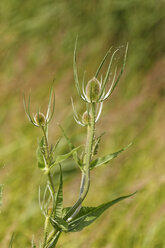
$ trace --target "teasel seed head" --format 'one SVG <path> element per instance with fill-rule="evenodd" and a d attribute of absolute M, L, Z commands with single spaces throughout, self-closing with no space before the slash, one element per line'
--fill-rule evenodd
<path fill-rule="evenodd" d="M 94 77 L 94 78 L 90 80 L 87 84 L 86 89 L 86 94 L 88 101 L 93 102 L 97 102 L 99 99 L 100 94 L 101 90 L 101 85 L 99 81 Z"/>
<path fill-rule="evenodd" d="M 41 126 L 45 126 L 46 124 L 46 119 L 44 114 L 40 112 L 36 113 L 36 114 L 34 118 L 35 121 L 37 125 Z"/>

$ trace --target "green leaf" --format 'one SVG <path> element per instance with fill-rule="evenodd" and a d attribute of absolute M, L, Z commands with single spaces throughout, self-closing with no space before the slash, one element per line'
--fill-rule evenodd
<path fill-rule="evenodd" d="M 75 148 L 75 147 L 67 135 L 65 131 L 61 125 L 59 125 L 60 128 L 67 142 L 70 149 L 71 150 Z"/>
<path fill-rule="evenodd" d="M 114 200 L 103 204 L 97 207 L 82 207 L 79 213 L 75 219 L 69 223 L 69 227 L 68 232 L 77 232 L 82 230 L 87 226 L 91 224 L 106 210 L 120 201 L 121 201 L 134 195 L 136 192 L 135 193 L 125 196 L 120 197 Z"/>
<path fill-rule="evenodd" d="M 106 132 L 103 133 L 95 139 L 94 145 L 93 148 L 93 153 L 92 151 L 93 155 L 96 155 L 98 152 L 99 145 L 102 137 L 105 133 Z"/>
<path fill-rule="evenodd" d="M 43 149 L 44 145 L 44 138 L 43 136 L 38 146 L 36 153 L 38 163 L 38 167 L 41 169 L 44 169 L 45 167 L 45 163 L 43 153 L 43 151 L 44 147 Z"/>
<path fill-rule="evenodd" d="M 119 154 L 124 151 L 133 144 L 131 143 L 122 149 L 114 153 L 107 155 L 104 156 L 96 159 L 91 162 L 90 167 L 91 170 L 95 168 L 96 167 L 100 166 L 100 165 L 108 163 L 109 161 L 118 156 L 118 154 Z"/>
<path fill-rule="evenodd" d="M 55 229 L 59 231 L 62 231 L 67 232 L 68 230 L 68 223 L 66 221 L 59 217 L 55 217 L 54 219 L 52 218 L 51 217 L 50 222 Z"/>
<path fill-rule="evenodd" d="M 61 130 L 67 142 L 70 149 L 71 150 L 75 149 L 75 147 L 67 135 L 65 131 L 61 125 L 60 126 Z M 77 150 L 75 150 L 72 154 L 73 158 L 78 166 L 81 167 L 81 164 L 80 159 L 78 155 Z"/>
<path fill-rule="evenodd" d="M 70 151 L 69 153 L 61 155 L 58 155 L 55 160 L 50 167 L 50 169 L 54 167 L 56 165 L 64 161 L 69 157 L 76 151 L 80 148 L 80 147 L 81 146 L 77 147 Z"/>
<path fill-rule="evenodd" d="M 12 248 L 14 239 L 15 237 L 15 233 L 13 233 L 11 239 L 10 238 L 9 248 Z"/>
<path fill-rule="evenodd" d="M 48 248 L 54 248 L 56 245 L 58 240 L 61 233 L 61 231 L 58 231 L 56 235 L 54 237 L 52 241 L 53 242 L 51 242 L 45 247 Z"/>
<path fill-rule="evenodd" d="M 63 209 L 63 184 L 62 171 L 61 166 L 59 163 L 60 169 L 60 181 L 58 190 L 55 203 L 55 209 L 54 220 L 52 217 L 50 220 L 51 223 L 54 228 L 58 230 L 67 231 L 68 229 L 68 223 L 64 220 L 62 219 Z"/>
<path fill-rule="evenodd" d="M 55 153 L 59 144 L 61 140 L 61 136 L 57 141 L 55 145 L 54 144 L 54 148 L 52 145 L 52 153 Z"/>
<path fill-rule="evenodd" d="M 62 171 L 61 166 L 59 163 L 60 169 L 60 181 L 58 190 L 55 203 L 55 217 L 59 217 L 60 218 L 62 217 L 63 201 L 63 184 Z"/>
<path fill-rule="evenodd" d="M 72 207 L 65 207 L 67 208 L 63 208 L 62 213 L 62 218 L 64 218 L 68 212 L 71 208 Z"/>

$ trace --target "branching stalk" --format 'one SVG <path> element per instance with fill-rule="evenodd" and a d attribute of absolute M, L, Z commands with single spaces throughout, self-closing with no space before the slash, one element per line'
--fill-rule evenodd
<path fill-rule="evenodd" d="M 46 131 L 44 127 L 42 127 L 43 135 L 44 135 L 45 151 L 46 168 L 48 171 L 47 175 L 48 177 L 49 183 L 53 192 L 54 194 L 55 192 L 55 190 L 51 174 L 49 170 L 50 164 L 51 162 L 49 156 L 49 151 L 48 138 L 46 134 Z"/>
<path fill-rule="evenodd" d="M 87 127 L 87 136 L 85 152 L 85 156 L 84 160 L 85 163 L 84 172 L 82 172 L 82 182 L 80 189 L 80 196 L 79 198 L 72 208 L 69 210 L 64 219 L 69 221 L 80 211 L 77 211 L 77 209 L 80 210 L 80 208 L 79 208 L 86 197 L 89 190 L 90 184 L 90 165 L 92 154 L 92 150 L 95 132 L 95 103 L 90 103 L 91 113 L 91 120 L 88 126 Z"/>

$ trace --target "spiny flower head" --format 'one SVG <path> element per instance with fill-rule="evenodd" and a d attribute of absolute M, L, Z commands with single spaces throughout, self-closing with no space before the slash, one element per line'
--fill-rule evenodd
<path fill-rule="evenodd" d="M 46 119 L 44 114 L 40 112 L 36 113 L 36 115 L 34 117 L 35 123 L 39 126 L 45 126 L 46 124 Z"/>
<path fill-rule="evenodd" d="M 97 102 L 98 98 L 99 100 L 101 89 L 101 85 L 97 78 L 93 77 L 95 78 L 93 78 L 87 83 L 86 90 L 86 97 L 88 101 L 93 102 Z"/>
<path fill-rule="evenodd" d="M 86 90 L 86 92 L 84 88 L 84 77 L 82 83 L 82 87 L 80 87 L 76 62 L 76 61 L 77 39 L 76 42 L 74 52 L 73 63 L 74 75 L 75 83 L 79 96 L 87 103 L 95 102 L 97 103 L 102 102 L 108 98 L 113 92 L 119 81 L 123 73 L 125 66 L 128 48 L 128 43 L 125 50 L 123 64 L 117 76 L 117 66 L 115 67 L 112 78 L 111 79 L 111 84 L 109 88 L 106 93 L 107 85 L 107 83 L 110 79 L 110 77 L 112 69 L 112 65 L 116 55 L 118 53 L 119 49 L 119 48 L 114 51 L 111 56 L 107 70 L 104 77 L 102 79 L 102 75 L 100 81 L 98 80 L 99 74 L 108 56 L 111 52 L 112 49 L 110 48 L 102 60 L 96 72 L 94 77 L 87 83 Z"/>
<path fill-rule="evenodd" d="M 30 109 L 30 95 L 29 97 L 28 104 L 26 107 L 25 99 L 25 95 L 24 98 L 24 106 L 26 114 L 29 120 L 34 126 L 39 127 L 44 127 L 44 126 L 46 127 L 51 120 L 53 116 L 55 107 L 55 94 L 54 96 L 53 91 L 52 88 L 50 93 L 48 107 L 46 115 L 45 115 L 42 113 L 38 111 L 33 117 L 31 116 Z M 52 99 L 53 96 L 53 101 Z"/>

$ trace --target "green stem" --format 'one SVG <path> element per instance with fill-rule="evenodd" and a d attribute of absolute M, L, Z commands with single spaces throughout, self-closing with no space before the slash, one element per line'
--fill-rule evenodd
<path fill-rule="evenodd" d="M 44 248 L 47 242 L 48 232 L 49 216 L 48 218 L 47 216 L 45 220 L 44 231 L 44 240 L 42 248 L 43 247 Z"/>
<path fill-rule="evenodd" d="M 78 209 L 86 197 L 88 193 L 90 185 L 90 164 L 92 156 L 92 151 L 93 143 L 95 132 L 95 103 L 91 103 L 91 120 L 89 126 L 88 124 L 87 136 L 85 152 L 85 173 L 82 173 L 82 180 L 84 180 L 84 184 L 81 186 L 84 188 L 80 188 L 80 196 L 76 203 L 73 206 L 68 212 L 64 218 L 64 220 L 68 220 L 69 222 L 72 218 L 72 214 L 74 216 L 75 211 L 77 215 L 78 212 L 76 210 Z"/>
<path fill-rule="evenodd" d="M 49 244 L 50 246 L 53 242 L 54 244 L 54 248 L 56 247 L 58 240 L 62 232 L 61 231 L 57 231 L 55 230 L 51 232 L 47 240 L 47 246 L 45 247 L 49 247 Z"/>
<path fill-rule="evenodd" d="M 86 168 L 85 168 L 87 172 L 89 169 L 91 160 L 92 152 L 93 143 L 95 131 L 95 103 L 91 103 L 91 121 L 89 126 L 88 127 L 88 134 L 87 138 L 86 151 Z"/>
<path fill-rule="evenodd" d="M 49 167 L 49 162 L 50 164 L 49 157 L 49 150 L 48 141 L 48 137 L 47 137 L 45 128 L 42 126 L 42 129 L 44 137 L 45 149 L 46 147 L 45 152 L 46 166 Z"/>
<path fill-rule="evenodd" d="M 53 182 L 51 173 L 49 169 L 51 163 L 49 151 L 48 139 L 48 135 L 46 133 L 46 128 L 42 127 L 42 129 L 44 137 L 45 149 L 44 147 L 45 164 L 47 171 L 48 180 L 51 188 L 53 192 L 54 198 L 55 196 L 55 192 L 56 194 L 54 184 Z M 52 234 L 48 236 L 48 226 L 50 217 L 48 217 L 50 216 L 46 217 L 45 222 L 44 233 L 44 237 L 43 248 L 47 247 L 47 243 L 48 244 L 55 238 L 57 231 L 55 230 L 51 233 Z M 58 239 L 60 235 L 58 235 L 57 237 L 57 241 Z"/>
<path fill-rule="evenodd" d="M 49 235 L 47 240 L 47 244 L 48 243 L 52 240 L 54 236 L 57 232 L 57 230 L 53 230 Z"/>
<path fill-rule="evenodd" d="M 54 248 L 55 248 L 59 239 L 59 238 L 62 233 L 61 231 L 58 231 L 56 235 L 56 239 L 55 237 L 56 243 L 55 241 Z"/>
<path fill-rule="evenodd" d="M 50 160 L 49 155 L 49 151 L 48 138 L 46 134 L 46 130 L 43 126 L 42 128 L 43 134 L 44 135 L 45 149 L 45 153 L 46 167 L 48 170 L 48 174 L 47 172 L 49 183 L 53 192 L 54 194 L 55 192 L 55 190 L 51 174 L 49 169 L 51 161 Z"/>

